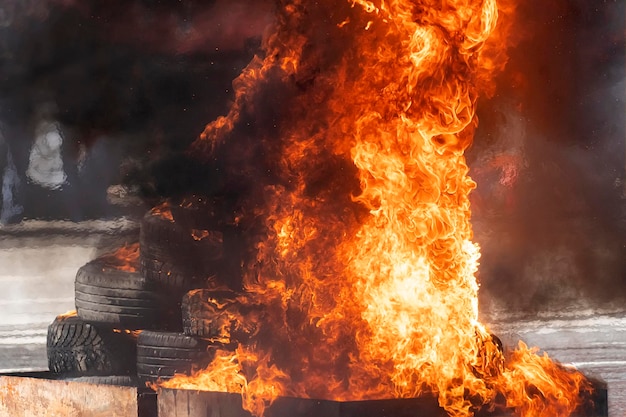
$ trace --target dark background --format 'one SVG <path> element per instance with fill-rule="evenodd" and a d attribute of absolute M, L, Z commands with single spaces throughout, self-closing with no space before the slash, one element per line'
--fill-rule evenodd
<path fill-rule="evenodd" d="M 2 223 L 8 224 L 31 218 L 80 220 L 113 217 L 145 209 L 163 197 L 210 188 L 217 174 L 189 159 L 184 152 L 208 122 L 225 112 L 232 95 L 231 83 L 257 50 L 263 29 L 271 19 L 272 2 L 244 1 L 140 1 L 0 0 L 0 171 L 3 175 Z M 482 99 L 478 107 L 479 129 L 468 155 L 472 176 L 479 186 L 472 196 L 475 237 L 483 249 L 480 272 L 482 308 L 494 310 L 504 309 L 534 312 L 538 309 L 622 308 L 626 295 L 626 174 L 624 1 L 544 1 L 530 0 L 517 5 L 507 68 L 497 79 L 498 87 L 495 97 Z M 53 189 L 36 184 L 25 175 L 37 126 L 44 118 L 57 124 L 64 137 L 61 152 L 66 181 Z M 141 198 L 131 207 L 111 203 L 109 185 L 123 184 Z"/>
<path fill-rule="evenodd" d="M 25 218 L 64 219 L 77 220 L 118 216 L 125 211 L 107 201 L 107 188 L 114 183 L 136 186 L 147 204 L 184 186 L 176 177 L 180 167 L 185 165 L 178 157 L 196 137 L 206 123 L 224 112 L 232 91 L 231 82 L 247 64 L 258 47 L 262 30 L 271 16 L 267 5 L 248 7 L 250 2 L 232 1 L 89 1 L 85 2 L 2 0 L 0 4 L 0 158 L 2 171 L 7 162 L 2 160 L 9 152 L 19 179 L 19 186 L 4 186 L 4 197 L 11 193 L 12 205 L 4 201 L 2 221 L 11 224 Z M 29 156 L 41 119 L 50 120 L 59 126 L 63 139 L 61 155 L 67 180 L 54 189 L 42 187 L 24 175 L 29 165 Z"/>

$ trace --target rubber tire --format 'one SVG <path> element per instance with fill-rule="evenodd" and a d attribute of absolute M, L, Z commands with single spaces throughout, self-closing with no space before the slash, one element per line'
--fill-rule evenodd
<path fill-rule="evenodd" d="M 159 292 L 138 272 L 131 272 L 114 269 L 107 265 L 105 258 L 99 258 L 86 264 L 78 270 L 75 282 L 75 300 L 78 316 L 88 321 L 111 324 L 124 329 L 177 329 L 181 327 L 179 310 L 180 300 Z"/>
<path fill-rule="evenodd" d="M 47 339 L 47 353 L 49 370 L 53 373 L 68 375 L 135 374 L 136 342 L 134 337 L 125 333 L 117 333 L 110 328 L 86 322 L 82 318 L 75 316 L 59 316 L 48 326 Z"/>
<path fill-rule="evenodd" d="M 195 218 L 203 212 L 194 211 L 193 208 L 185 208 L 166 203 L 149 211 L 142 219 L 140 231 L 140 271 L 149 281 L 168 291 L 175 291 L 181 296 L 190 289 L 208 286 L 207 281 L 218 274 L 224 259 L 223 253 L 224 239 L 223 235 L 220 231 L 198 228 Z"/>
<path fill-rule="evenodd" d="M 216 230 L 202 229 L 195 227 L 193 223 L 181 215 L 174 216 L 170 209 L 167 215 L 163 215 L 163 210 L 169 210 L 160 206 L 147 212 L 141 221 L 140 236 L 140 252 L 159 260 L 162 256 L 180 259 L 191 260 L 193 265 L 208 261 L 217 261 L 223 257 L 223 236 L 221 232 Z"/>
<path fill-rule="evenodd" d="M 178 333 L 145 331 L 139 335 L 137 343 L 137 374 L 141 382 L 155 382 L 160 379 L 164 380 L 173 378 L 175 374 L 181 374 L 190 375 L 194 370 L 206 367 L 213 358 L 217 346 L 211 345 L 208 341 Z"/>
<path fill-rule="evenodd" d="M 183 332 L 191 336 L 205 338 L 212 341 L 228 345 L 233 344 L 246 343 L 257 331 L 257 324 L 262 321 L 263 310 L 260 306 L 247 302 L 244 295 L 233 291 L 200 289 L 196 289 L 188 292 L 183 298 L 181 307 L 182 313 Z"/>
<path fill-rule="evenodd" d="M 183 270 L 167 260 L 169 257 L 165 256 L 157 259 L 148 255 L 141 256 L 140 267 L 140 272 L 148 281 L 164 291 L 171 291 L 180 296 L 190 289 L 201 287 L 208 287 L 211 280 L 211 276 L 204 276 L 201 274 Z"/>

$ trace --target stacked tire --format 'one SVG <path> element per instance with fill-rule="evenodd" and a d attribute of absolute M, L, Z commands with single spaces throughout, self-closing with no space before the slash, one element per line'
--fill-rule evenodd
<path fill-rule="evenodd" d="M 140 382 L 149 383 L 172 378 L 177 374 L 187 375 L 208 365 L 221 345 L 205 338 L 183 332 L 181 305 L 185 295 L 189 290 L 200 288 L 237 286 L 240 281 L 239 273 L 229 268 L 233 253 L 229 254 L 229 261 L 224 255 L 224 248 L 230 241 L 229 222 L 219 215 L 220 208 L 216 202 L 197 197 L 190 197 L 176 204 L 163 204 L 152 209 L 143 217 L 140 232 L 140 272 L 156 288 L 170 295 L 177 304 L 171 309 L 177 312 L 176 318 L 180 327 L 174 331 L 145 331 L 138 337 L 137 372 Z"/>
<path fill-rule="evenodd" d="M 75 283 L 75 300 L 78 316 L 91 322 L 105 323 L 117 326 L 122 329 L 127 330 L 147 329 L 173 325 L 177 323 L 169 323 L 168 317 L 162 306 L 166 301 L 165 294 L 161 293 L 135 268 L 131 270 L 120 270 L 107 263 L 107 258 L 99 258 L 81 267 L 77 273 Z"/>
<path fill-rule="evenodd" d="M 183 332 L 187 335 L 206 339 L 226 347 L 234 347 L 240 344 L 244 344 L 257 334 L 258 330 L 257 326 L 262 320 L 263 310 L 244 294 L 229 290 L 219 290 L 197 289 L 188 292 L 182 299 Z"/>
<path fill-rule="evenodd" d="M 103 255 L 79 268 L 75 280 L 75 298 L 76 310 L 59 316 L 48 326 L 47 343 L 48 366 L 51 372 L 64 379 L 78 380 L 86 382 L 125 385 L 136 385 L 138 381 L 136 374 L 136 341 L 139 331 L 146 325 L 154 322 L 160 313 L 159 306 L 159 295 L 149 289 L 148 283 L 138 274 L 138 259 L 132 255 L 138 253 L 138 245 L 124 246 L 114 253 Z"/>
<path fill-rule="evenodd" d="M 138 339 L 137 356 L 137 374 L 140 381 L 144 383 L 149 383 L 173 378 L 177 374 L 189 375 L 193 372 L 207 366 L 213 359 L 216 347 L 206 340 L 179 333 L 167 332 L 146 331 L 141 333 Z"/>
<path fill-rule="evenodd" d="M 223 220 L 215 203 L 199 197 L 192 197 L 176 203 L 168 202 L 152 209 L 143 217 L 140 225 L 139 240 L 134 246 L 121 248 L 116 253 L 100 256 L 78 269 L 75 281 L 76 313 L 58 316 L 48 328 L 47 350 L 50 371 L 65 379 L 123 385 L 144 384 L 170 378 L 179 373 L 187 374 L 210 363 L 216 349 L 223 348 L 222 344 L 200 334 L 183 330 L 181 303 L 187 291 L 215 287 L 237 287 L 240 283 L 236 257 L 224 260 L 224 244 L 233 246 L 232 224 Z"/>
<path fill-rule="evenodd" d="M 125 332 L 116 332 L 112 327 L 88 322 L 73 313 L 59 315 L 48 328 L 47 343 L 48 366 L 51 372 L 67 377 L 73 377 L 118 376 L 129 382 L 135 375 L 135 360 L 136 344 L 133 336 Z"/>
<path fill-rule="evenodd" d="M 164 290 L 181 296 L 190 289 L 208 286 L 217 279 L 220 263 L 223 258 L 223 235 L 221 231 L 206 228 L 206 224 L 197 219 L 205 212 L 196 209 L 180 210 L 174 210 L 165 203 L 149 211 L 142 219 L 140 233 L 140 268 L 142 275 L 156 286 Z"/>

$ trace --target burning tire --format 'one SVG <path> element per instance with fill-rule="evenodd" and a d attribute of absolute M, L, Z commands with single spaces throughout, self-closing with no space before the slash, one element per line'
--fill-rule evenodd
<path fill-rule="evenodd" d="M 170 262 L 154 258 L 147 256 L 143 256 L 141 263 L 141 274 L 149 280 L 165 290 L 172 290 L 180 294 L 190 289 L 204 284 L 203 280 L 197 276 L 185 271 Z"/>
<path fill-rule="evenodd" d="M 126 329 L 151 329 L 158 328 L 175 329 L 180 328 L 180 315 L 176 298 L 168 297 L 153 289 L 149 282 L 136 270 L 120 270 L 109 262 L 107 257 L 102 257 L 88 263 L 78 270 L 75 282 L 75 300 L 78 316 L 88 321 L 111 324 Z"/>
<path fill-rule="evenodd" d="M 182 299 L 182 310 L 183 330 L 185 334 L 198 337 L 225 344 L 244 343 L 257 332 L 257 324 L 261 319 L 262 309 L 250 302 L 245 295 L 236 293 L 232 291 L 219 291 L 200 289 L 190 291 Z"/>
<path fill-rule="evenodd" d="M 124 332 L 116 332 L 112 329 L 86 322 L 77 316 L 59 315 L 48 328 L 47 339 L 47 347 L 48 365 L 51 372 L 60 374 L 75 375 L 112 374 L 122 374 L 135 373 L 136 341 L 132 336 Z"/>
<path fill-rule="evenodd" d="M 137 375 L 142 382 L 154 382 L 160 379 L 170 379 L 176 374 L 184 374 L 189 375 L 193 370 L 202 368 L 207 366 L 213 358 L 215 348 L 207 341 L 178 333 L 146 331 L 139 335 L 137 347 Z"/>
<path fill-rule="evenodd" d="M 217 275 L 223 255 L 223 236 L 221 232 L 204 228 L 208 225 L 197 218 L 211 215 L 207 211 L 165 204 L 154 208 L 147 213 L 142 220 L 140 232 L 140 268 L 143 275 L 150 281 L 169 290 L 179 291 L 181 295 L 189 289 L 206 286 L 208 280 Z"/>

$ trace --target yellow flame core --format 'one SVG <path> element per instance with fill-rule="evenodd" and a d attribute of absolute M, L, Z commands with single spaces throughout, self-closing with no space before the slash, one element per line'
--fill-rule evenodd
<path fill-rule="evenodd" d="M 242 392 L 245 406 L 259 416 L 276 395 L 349 400 L 418 396 L 425 392 L 437 394 L 441 406 L 452 416 L 470 416 L 482 406 L 495 403 L 499 394 L 521 416 L 567 416 L 580 404 L 579 392 L 589 386 L 580 373 L 564 368 L 522 344 L 506 359 L 478 317 L 478 286 L 475 276 L 480 255 L 478 246 L 472 242 L 469 195 L 475 184 L 469 177 L 464 151 L 470 146 L 476 124 L 475 106 L 478 95 L 493 93 L 493 75 L 504 66 L 505 26 L 499 23 L 499 11 L 509 11 L 494 0 L 381 0 L 317 1 L 294 0 L 279 2 L 276 21 L 264 41 L 265 58 L 255 58 L 235 83 L 235 101 L 228 115 L 208 125 L 195 146 L 213 149 L 234 130 L 244 111 L 256 111 L 252 97 L 277 78 L 293 87 L 278 136 L 276 172 L 285 180 L 265 186 L 267 235 L 257 243 L 257 263 L 248 271 L 245 283 L 251 302 L 263 306 L 264 316 L 254 340 L 232 353 L 223 352 L 208 368 L 190 377 L 180 376 L 162 386 Z"/>

